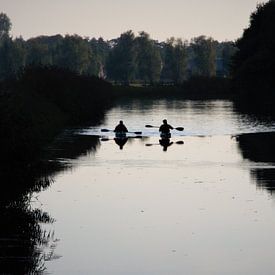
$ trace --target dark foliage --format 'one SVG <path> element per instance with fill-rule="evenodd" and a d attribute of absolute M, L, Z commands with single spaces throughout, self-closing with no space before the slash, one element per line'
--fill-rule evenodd
<path fill-rule="evenodd" d="M 132 86 L 128 87 L 124 86 L 114 86 L 113 90 L 116 97 L 135 97 L 139 98 L 143 97 L 160 98 L 167 98 L 190 99 L 210 99 L 212 98 L 217 99 L 228 98 L 232 98 L 231 88 L 230 84 L 230 80 L 226 78 L 212 77 L 213 78 L 196 76 L 184 81 L 181 85 L 167 84 L 166 86 L 165 84 L 150 86 Z"/>
<path fill-rule="evenodd" d="M 34 163 L 21 163 L 17 165 L 13 163 L 5 162 L 0 167 L 1 188 L 0 197 L 0 218 L 1 222 L 0 233 L 0 274 L 44 274 L 45 266 L 45 262 L 59 257 L 55 253 L 55 248 L 58 242 L 53 230 L 45 230 L 42 224 L 49 224 L 55 221 L 48 214 L 29 205 L 37 200 L 35 193 L 47 189 L 54 181 L 54 176 L 61 171 L 71 167 L 72 165 L 70 160 L 84 154 L 90 154 L 96 151 L 99 145 L 99 141 L 97 137 L 75 135 L 72 131 L 68 134 L 65 132 L 56 139 L 47 149 L 47 154 L 43 154 L 43 159 Z M 66 158 L 67 162 L 58 163 L 59 158 Z"/>
<path fill-rule="evenodd" d="M 67 35 L 41 36 L 35 37 L 25 40 L 22 37 L 13 39 L 10 35 L 11 23 L 7 15 L 2 13 L 0 16 L 0 80 L 6 79 L 17 74 L 20 69 L 29 66 L 54 66 L 73 71 L 80 74 L 91 75 L 128 85 L 133 82 L 149 84 L 155 84 L 161 82 L 171 82 L 175 84 L 180 84 L 185 80 L 194 75 L 205 76 L 220 76 L 227 77 L 229 74 L 230 59 L 234 52 L 234 46 L 229 42 L 218 42 L 209 37 L 202 36 L 194 38 L 189 42 L 179 39 L 171 38 L 164 42 L 159 42 L 151 38 L 146 32 L 142 31 L 137 36 L 130 30 L 121 34 L 119 38 L 113 39 L 109 41 L 105 41 L 101 38 L 97 39 L 93 38 L 82 37 L 78 35 Z"/>
<path fill-rule="evenodd" d="M 236 43 L 238 50 L 233 60 L 233 82 L 235 90 L 249 102 L 259 100 L 261 101 L 275 97 L 274 90 L 275 92 L 275 77 L 274 79 L 275 71 L 275 1 L 272 0 L 267 3 L 258 5 L 257 10 L 250 16 L 250 26 L 244 31 L 243 35 Z"/>
<path fill-rule="evenodd" d="M 81 76 L 67 70 L 50 67 L 46 68 L 39 67 L 25 69 L 17 81 L 6 83 L 2 83 L 2 95 L 0 105 L 0 142 L 1 155 L 0 159 L 4 160 L 11 159 L 15 161 L 30 159 L 37 154 L 38 150 L 56 135 L 60 130 L 66 126 L 88 122 L 93 123 L 98 122 L 104 115 L 104 111 L 111 103 L 112 98 L 111 91 L 111 85 L 95 77 Z"/>
<path fill-rule="evenodd" d="M 244 158 L 254 162 L 266 163 L 275 164 L 275 135 L 274 131 L 269 133 L 262 133 L 246 134 L 240 135 L 236 137 L 239 148 Z M 274 182 L 275 174 L 275 169 L 268 167 L 252 168 L 250 173 L 257 183 L 259 187 L 269 190 L 270 192 L 274 192 L 275 188 L 275 180 Z"/>

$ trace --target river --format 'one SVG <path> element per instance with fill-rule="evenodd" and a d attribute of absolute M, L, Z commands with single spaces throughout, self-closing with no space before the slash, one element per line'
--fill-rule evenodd
<path fill-rule="evenodd" d="M 100 126 L 66 130 L 48 150 L 66 168 L 52 174 L 50 186 L 41 191 L 32 193 L 30 203 L 32 209 L 37 209 L 50 215 L 52 223 L 40 223 L 41 228 L 51 236 L 51 241 L 44 246 L 42 253 L 47 254 L 44 264 L 46 274 L 118 274 L 154 275 L 199 274 L 210 275 L 217 274 L 274 274 L 275 266 L 274 256 L 275 242 L 273 235 L 275 231 L 275 202 L 273 193 L 275 186 L 274 121 L 240 113 L 234 107 L 233 103 L 225 100 L 205 101 L 148 100 L 125 100 L 119 103 L 106 114 L 105 121 Z M 121 118 L 130 131 L 143 131 L 142 137 L 131 133 L 128 139 L 122 142 L 114 140 L 113 132 L 101 133 L 102 128 L 113 129 Z M 159 126 L 164 118 L 175 127 L 184 126 L 184 131 L 172 130 L 172 138 L 164 146 L 159 137 L 157 128 L 145 128 L 146 124 Z"/>

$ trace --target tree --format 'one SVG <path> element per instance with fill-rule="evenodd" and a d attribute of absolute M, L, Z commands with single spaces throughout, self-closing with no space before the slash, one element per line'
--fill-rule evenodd
<path fill-rule="evenodd" d="M 0 13 L 0 39 L 1 39 L 5 36 L 9 36 L 9 33 L 11 29 L 12 25 L 12 24 L 8 16 L 4 13 Z"/>
<path fill-rule="evenodd" d="M 161 76 L 162 81 L 166 81 L 165 82 L 169 81 L 173 81 L 174 75 L 175 60 L 174 57 L 174 49 L 173 45 L 175 41 L 176 40 L 172 37 L 166 41 L 163 46 L 164 50 L 164 55 L 163 59 L 164 63 Z"/>
<path fill-rule="evenodd" d="M 14 40 L 13 40 L 9 37 L 7 36 L 2 38 L 0 49 L 0 79 L 2 80 L 16 75 L 19 70 L 20 69 L 25 66 L 26 54 L 26 49 L 24 40 L 22 38 L 18 38 Z"/>
<path fill-rule="evenodd" d="M 99 76 L 97 77 L 105 78 L 106 74 L 106 63 L 110 50 L 110 46 L 108 42 L 106 42 L 101 38 L 98 39 L 92 38 L 89 43 L 93 53 L 93 57 L 89 68 L 89 74 Z"/>
<path fill-rule="evenodd" d="M 115 42 L 115 44 L 110 53 L 107 64 L 107 68 L 108 78 L 123 82 L 128 86 L 129 82 L 135 78 L 136 68 L 136 54 L 135 41 L 135 37 L 134 33 L 130 30 L 122 34 Z"/>
<path fill-rule="evenodd" d="M 161 68 L 161 58 L 159 50 L 155 44 L 153 40 L 151 40 L 149 34 L 148 34 L 144 32 L 140 32 L 138 37 L 136 38 L 137 56 L 137 78 L 143 80 L 144 84 L 148 82 L 152 84 L 158 82 L 160 78 Z"/>
<path fill-rule="evenodd" d="M 175 83 L 175 84 L 179 84 L 183 82 L 187 77 L 187 53 L 186 49 L 187 47 L 186 42 L 184 42 L 180 39 L 176 39 L 172 37 L 172 38 L 168 39 L 164 46 L 165 50 L 164 61 L 164 66 L 162 72 L 162 80 L 165 81 L 171 81 Z"/>
<path fill-rule="evenodd" d="M 216 75 L 216 51 L 215 42 L 212 38 L 208 38 L 204 36 L 198 36 L 200 37 L 193 38 L 191 41 L 191 45 L 194 55 L 194 62 L 195 66 L 193 69 L 193 74 L 207 77 L 211 77 Z"/>
<path fill-rule="evenodd" d="M 248 95 L 257 97 L 259 96 L 269 95 L 274 96 L 275 84 L 275 34 L 275 0 L 271 0 L 265 4 L 258 5 L 256 11 L 251 14 L 249 27 L 245 29 L 241 38 L 237 40 L 236 45 L 238 50 L 233 59 L 233 63 L 232 74 L 235 87 L 238 91 Z"/>
<path fill-rule="evenodd" d="M 66 35 L 57 49 L 57 64 L 59 67 L 69 69 L 80 74 L 89 74 L 89 69 L 93 55 L 92 50 L 87 39 L 84 39 L 77 35 L 69 36 L 71 35 Z"/>
<path fill-rule="evenodd" d="M 232 58 L 236 52 L 237 50 L 233 42 L 229 41 L 225 41 L 227 42 L 222 42 L 217 44 L 217 58 L 216 67 L 217 75 L 223 77 L 228 77 L 230 76 L 230 72 L 232 65 Z"/>
<path fill-rule="evenodd" d="M 41 41 L 40 37 L 36 38 L 28 39 L 27 44 L 27 55 L 26 64 L 29 65 L 35 65 L 33 66 L 42 65 L 51 65 L 53 64 L 52 57 L 51 52 L 50 54 L 48 43 Z"/>
<path fill-rule="evenodd" d="M 177 84 L 179 84 L 183 82 L 187 77 L 187 53 L 186 49 L 187 47 L 186 43 L 181 40 L 182 39 L 177 39 L 174 48 L 174 57 L 175 61 L 174 76 L 174 82 Z"/>

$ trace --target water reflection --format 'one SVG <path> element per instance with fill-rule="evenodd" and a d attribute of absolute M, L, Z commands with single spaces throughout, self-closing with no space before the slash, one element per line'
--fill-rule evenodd
<path fill-rule="evenodd" d="M 232 111 L 232 102 L 194 102 L 158 101 L 152 102 L 136 101 L 117 108 L 111 111 L 104 126 L 111 128 L 119 119 L 124 117 L 134 130 L 144 130 L 145 123 L 158 123 L 164 115 L 175 124 L 186 126 L 185 138 L 176 133 L 168 140 L 159 139 L 158 132 L 149 133 L 148 138 L 135 136 L 122 140 L 117 140 L 111 135 L 104 138 L 94 135 L 78 135 L 69 130 L 55 140 L 47 149 L 43 161 L 34 165 L 1 167 L 0 176 L 5 185 L 0 194 L 1 207 L 0 212 L 0 274 L 36 274 L 45 269 L 45 261 L 57 258 L 56 251 L 64 256 L 60 262 L 52 262 L 54 274 L 75 274 L 82 268 L 83 273 L 103 274 L 102 267 L 107 266 L 119 275 L 124 267 L 125 273 L 152 274 L 152 265 L 159 267 L 154 274 L 159 274 L 168 266 L 173 267 L 166 272 L 175 273 L 202 274 L 205 251 L 211 251 L 211 261 L 215 262 L 219 271 L 228 271 L 239 258 L 239 266 L 243 263 L 243 274 L 249 273 L 246 265 L 252 257 L 258 267 L 255 274 L 266 265 L 261 257 L 257 258 L 259 245 L 263 247 L 264 254 L 272 258 L 274 244 L 258 235 L 259 229 L 269 230 L 267 236 L 273 232 L 275 226 L 260 221 L 258 227 L 254 227 L 255 211 L 261 204 L 262 220 L 269 221 L 274 212 L 268 204 L 262 206 L 266 201 L 265 197 L 260 198 L 256 196 L 246 169 L 246 163 L 243 158 L 249 160 L 250 172 L 258 186 L 272 192 L 275 185 L 275 170 L 272 166 L 275 162 L 274 133 L 256 134 L 241 134 L 243 129 L 247 130 L 252 120 L 251 116 L 241 120 L 239 114 Z M 64 173 L 56 185 L 37 197 L 37 192 L 47 189 L 56 179 L 56 175 L 76 165 L 81 166 L 73 173 Z M 259 132 L 268 128 L 269 124 L 255 122 L 256 128 L 250 131 Z M 230 137 L 236 133 L 240 134 L 236 138 L 240 154 L 236 151 L 235 140 Z M 43 202 L 45 207 L 30 208 L 34 200 L 36 205 Z M 56 234 L 50 228 L 54 219 L 61 222 L 55 224 Z M 62 190 L 56 197 L 50 192 L 55 188 Z M 188 267 L 200 266 L 199 272 L 192 272 Z M 242 249 L 246 248 L 247 254 L 238 255 Z M 72 233 L 80 238 L 74 241 L 71 237 Z M 59 194 L 66 208 L 62 209 Z M 181 139 L 186 140 L 186 146 L 177 146 L 185 143 Z M 86 165 L 80 165 L 84 158 Z M 57 237 L 63 239 L 59 244 Z M 125 257 L 130 259 L 126 265 Z M 214 274 L 211 270 L 205 274 Z M 231 274 L 236 274 L 235 270 L 231 270 Z M 135 270 L 136 265 L 142 270 Z M 40 210 L 47 209 L 50 213 Z M 148 149 L 144 145 L 153 147 Z M 159 258 L 166 260 L 160 262 Z"/>
<path fill-rule="evenodd" d="M 37 274 L 42 273 L 45 269 L 45 262 L 60 257 L 54 253 L 58 241 L 52 229 L 44 229 L 46 224 L 50 225 L 55 220 L 48 213 L 41 210 L 42 205 L 33 209 L 30 204 L 40 205 L 35 194 L 50 187 L 54 180 L 56 174 L 67 169 L 73 165 L 70 161 L 83 155 L 95 153 L 100 144 L 98 137 L 74 135 L 73 133 L 68 132 L 57 138 L 46 151 L 43 160 L 30 164 L 1 163 L 0 176 L 2 183 L 0 197 L 0 218 L 1 222 L 0 233 L 0 274 Z"/>
<path fill-rule="evenodd" d="M 164 151 L 166 152 L 168 147 L 172 145 L 174 143 L 172 142 L 171 142 L 170 138 L 162 138 L 159 140 L 159 144 L 163 147 L 163 151 Z"/>
<path fill-rule="evenodd" d="M 47 159 L 60 160 L 60 159 L 71 160 L 79 158 L 79 157 L 95 153 L 100 147 L 100 143 L 99 136 L 91 135 L 80 135 L 73 132 L 68 131 L 59 136 L 47 149 L 46 154 Z"/>
<path fill-rule="evenodd" d="M 127 143 L 128 139 L 127 137 L 123 138 L 114 138 L 116 144 L 119 146 L 120 150 L 123 150 L 123 146 Z"/>
<path fill-rule="evenodd" d="M 55 171 L 60 166 L 53 168 L 53 164 L 40 163 L 35 165 L 21 166 L 12 168 L 7 165 L 2 165 L 0 172 L 1 181 L 4 183 L 1 187 L 0 200 L 0 218 L 1 222 L 0 233 L 0 274 L 35 274 L 43 271 L 45 267 L 44 264 L 46 260 L 50 259 L 53 254 L 52 248 L 56 240 L 52 231 L 47 231 L 42 229 L 41 224 L 51 224 L 53 221 L 49 214 L 39 209 L 31 209 L 30 204 L 34 198 L 32 193 L 46 189 L 52 182 L 50 171 Z M 45 173 L 45 169 L 49 172 Z"/>
<path fill-rule="evenodd" d="M 251 168 L 251 174 L 256 181 L 259 187 L 263 188 L 271 192 L 275 191 L 275 168 L 268 167 L 275 164 L 275 132 L 270 132 L 268 133 L 259 133 L 238 135 L 236 139 L 238 143 L 239 148 L 244 158 L 257 163 L 263 163 L 263 167 L 257 168 Z"/>
<path fill-rule="evenodd" d="M 126 125 L 131 126 L 129 130 L 138 131 L 142 131 L 144 135 L 151 136 L 158 134 L 158 130 L 151 128 L 145 128 L 145 124 L 159 125 L 160 121 L 165 117 L 170 121 L 172 125 L 183 126 L 186 130 L 183 132 L 173 132 L 177 137 L 182 134 L 191 136 L 230 135 L 235 135 L 243 133 L 261 132 L 275 130 L 275 126 L 274 121 L 260 120 L 255 116 L 238 111 L 233 102 L 228 100 L 183 100 L 171 100 L 173 99 L 163 100 L 159 99 L 129 100 L 126 99 L 117 103 L 114 108 L 109 111 L 106 115 L 106 119 L 104 123 L 104 127 L 112 129 L 119 119 L 123 119 Z M 96 129 L 92 128 L 82 130 L 90 134 L 96 134 Z"/>
<path fill-rule="evenodd" d="M 156 146 L 160 146 L 162 147 L 164 152 L 167 152 L 168 147 L 172 146 L 173 144 L 182 145 L 184 144 L 184 141 L 181 140 L 177 141 L 171 141 L 171 139 L 170 138 L 166 139 L 168 138 L 161 138 L 158 143 L 145 143 L 146 148 L 147 147 Z"/>

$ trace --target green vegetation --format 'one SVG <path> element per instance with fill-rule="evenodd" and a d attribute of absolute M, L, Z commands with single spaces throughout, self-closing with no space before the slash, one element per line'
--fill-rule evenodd
<path fill-rule="evenodd" d="M 6 14 L 0 13 L 0 80 L 6 79 L 15 75 L 23 68 L 27 66 L 54 66 L 70 70 L 80 74 L 95 76 L 106 79 L 109 81 L 127 85 L 133 82 L 148 85 L 159 83 L 179 84 L 193 76 L 216 76 L 225 77 L 229 75 L 230 58 L 234 53 L 234 47 L 232 42 L 219 42 L 207 37 L 203 36 L 192 39 L 190 42 L 179 39 L 171 38 L 165 42 L 161 42 L 154 40 L 145 32 L 140 32 L 137 36 L 131 31 L 123 32 L 120 37 L 109 41 L 105 41 L 101 38 L 97 39 L 93 38 L 84 38 L 77 35 L 70 35 L 40 36 L 25 40 L 19 37 L 14 39 L 10 36 L 11 22 Z"/>
<path fill-rule="evenodd" d="M 87 122 L 92 123 L 98 122 L 104 116 L 104 112 L 111 103 L 112 97 L 110 91 L 112 86 L 104 81 L 95 77 L 81 76 L 67 70 L 56 68 L 41 68 L 30 68 L 23 71 L 16 81 L 6 81 L 1 83 L 0 96 L 1 94 L 0 109 L 0 143 L 1 155 L 0 159 L 7 161 L 9 159 L 15 161 L 31 159 L 38 154 L 42 147 L 50 140 L 62 129 L 66 126 L 74 125 Z"/>
<path fill-rule="evenodd" d="M 113 85 L 113 95 L 119 99 L 123 97 L 144 98 L 163 98 L 161 99 L 170 98 L 176 98 L 180 100 L 189 99 L 228 99 L 232 98 L 232 93 L 230 87 L 230 81 L 228 78 L 216 77 L 211 78 L 211 77 L 194 76 L 189 79 L 184 81 L 179 85 L 163 85 L 163 84 L 143 86 L 139 85 L 133 85 L 129 86 L 121 85 Z"/>
<path fill-rule="evenodd" d="M 243 35 L 236 43 L 238 50 L 233 60 L 233 67 L 232 71 L 233 77 L 234 89 L 237 94 L 243 96 L 248 102 L 253 100 L 258 102 L 263 100 L 266 101 L 266 97 L 270 99 L 275 99 L 275 77 L 274 79 L 275 71 L 275 1 L 272 0 L 267 3 L 258 5 L 257 10 L 250 16 L 250 26 L 244 31 Z"/>

